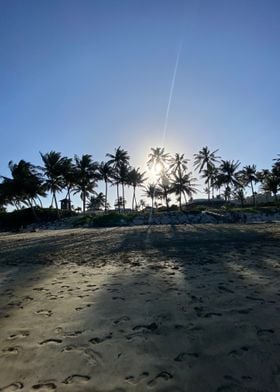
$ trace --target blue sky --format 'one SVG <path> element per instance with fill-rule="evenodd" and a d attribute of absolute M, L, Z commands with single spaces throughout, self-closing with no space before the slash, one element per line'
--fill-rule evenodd
<path fill-rule="evenodd" d="M 238 159 L 244 164 L 255 163 L 259 169 L 270 167 L 273 158 L 279 153 L 280 51 L 280 2 L 271 0 L 189 0 L 106 0 L 99 1 L 89 0 L 47 0 L 1 0 L 0 5 L 0 125 L 1 132 L 0 157 L 0 174 L 8 174 L 7 165 L 9 160 L 17 161 L 22 158 L 40 164 L 39 151 L 57 150 L 69 156 L 91 153 L 95 160 L 103 160 L 106 153 L 120 145 L 129 151 L 134 165 L 143 165 L 150 147 L 162 145 L 164 124 L 173 73 L 178 49 L 182 45 L 170 108 L 164 145 L 168 151 L 185 153 L 189 158 L 205 144 L 214 149 L 219 148 L 220 155 L 226 159 Z"/>

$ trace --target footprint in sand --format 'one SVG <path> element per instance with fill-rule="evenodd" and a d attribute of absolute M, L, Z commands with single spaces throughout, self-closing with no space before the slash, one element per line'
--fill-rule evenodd
<path fill-rule="evenodd" d="M 17 346 L 13 347 L 9 347 L 2 350 L 3 353 L 9 355 L 15 355 L 19 354 L 20 350 L 21 352 L 21 347 Z"/>
<path fill-rule="evenodd" d="M 102 362 L 103 357 L 102 356 L 100 353 L 94 350 L 84 347 L 81 346 L 79 347 L 72 345 L 67 345 L 69 346 L 65 346 L 62 350 L 62 352 L 69 352 L 76 351 L 83 354 L 91 364 L 95 366 L 101 362 Z"/>
<path fill-rule="evenodd" d="M 131 319 L 127 316 L 123 316 L 113 322 L 115 325 L 119 324 L 119 323 L 128 321 Z"/>
<path fill-rule="evenodd" d="M 162 371 L 155 377 L 146 384 L 151 387 L 152 387 L 157 384 L 158 381 L 162 380 L 167 381 L 173 378 L 173 375 L 170 373 L 166 371 Z"/>
<path fill-rule="evenodd" d="M 51 383 L 39 383 L 32 386 L 33 391 L 34 390 L 37 390 L 43 392 L 45 391 L 56 390 L 56 386 L 55 384 L 50 382 Z"/>
<path fill-rule="evenodd" d="M 28 337 L 30 335 L 29 331 L 24 331 L 22 332 L 18 332 L 20 333 L 10 335 L 8 339 L 10 340 L 14 340 L 15 339 Z"/>
<path fill-rule="evenodd" d="M 65 332 L 64 336 L 67 337 L 76 337 L 80 335 L 84 332 L 86 331 L 84 330 L 80 330 L 76 331 L 73 331 Z"/>
<path fill-rule="evenodd" d="M 249 351 L 249 346 L 245 346 L 247 345 L 240 347 L 240 349 L 233 350 L 228 353 L 228 355 L 235 357 L 239 357 L 243 355 L 245 351 L 246 352 Z"/>
<path fill-rule="evenodd" d="M 186 360 L 188 357 L 192 357 L 197 358 L 199 357 L 199 354 L 197 353 L 189 353 L 183 352 L 179 354 L 174 359 L 174 361 L 178 362 L 182 362 Z"/>
<path fill-rule="evenodd" d="M 41 345 L 49 344 L 51 343 L 58 344 L 62 343 L 62 340 L 60 339 L 54 339 L 50 338 L 52 339 L 47 339 L 39 343 Z"/>
<path fill-rule="evenodd" d="M 36 314 L 41 315 L 48 317 L 52 316 L 52 311 L 44 309 L 43 309 L 36 311 Z"/>
<path fill-rule="evenodd" d="M 158 325 L 154 322 L 148 325 L 138 325 L 132 328 L 133 330 L 137 330 L 146 329 L 152 331 L 156 330 L 158 327 Z"/>
<path fill-rule="evenodd" d="M 19 382 L 15 382 L 15 383 L 10 384 L 1 388 L 0 389 L 1 392 L 10 392 L 19 391 L 17 390 L 23 389 L 24 386 L 23 383 Z"/>
<path fill-rule="evenodd" d="M 89 376 L 81 375 L 72 375 L 68 377 L 63 381 L 64 384 L 81 383 L 89 382 L 90 378 Z"/>
<path fill-rule="evenodd" d="M 110 334 L 103 337 L 96 337 L 89 340 L 90 343 L 94 344 L 98 344 L 110 339 L 112 339 L 112 333 L 110 333 Z"/>
<path fill-rule="evenodd" d="M 131 375 L 132 376 L 127 376 L 125 379 L 125 381 L 129 383 L 129 384 L 136 385 L 145 379 L 149 376 L 149 373 L 147 372 L 143 372 L 137 377 L 135 377 Z"/>
<path fill-rule="evenodd" d="M 257 331 L 257 335 L 261 337 L 264 337 L 272 335 L 274 332 L 274 330 L 272 329 L 258 329 Z"/>

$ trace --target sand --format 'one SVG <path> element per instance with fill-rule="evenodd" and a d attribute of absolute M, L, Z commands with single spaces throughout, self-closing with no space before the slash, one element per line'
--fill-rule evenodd
<path fill-rule="evenodd" d="M 0 234 L 0 391 L 101 391 L 242 392 L 266 392 L 280 391 L 280 228 L 279 224 L 261 224 L 257 225 L 195 225 L 66 230 L 21 234 Z"/>

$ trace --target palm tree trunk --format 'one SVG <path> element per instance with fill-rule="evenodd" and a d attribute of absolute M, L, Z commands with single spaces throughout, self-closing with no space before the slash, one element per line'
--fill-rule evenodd
<path fill-rule="evenodd" d="M 251 180 L 251 185 L 252 195 L 254 206 L 256 206 L 256 200 L 254 192 L 253 183 Z"/>
<path fill-rule="evenodd" d="M 132 187 L 134 188 L 134 203 L 135 209 L 137 212 L 137 208 L 136 193 L 136 187 Z"/>
<path fill-rule="evenodd" d="M 71 188 L 69 186 L 67 189 L 67 194 L 66 198 L 68 198 L 69 203 L 68 208 L 70 212 L 71 210 L 71 191 L 70 193 Z"/>
<path fill-rule="evenodd" d="M 168 196 L 167 192 L 165 190 L 165 198 L 167 210 L 169 210 Z"/>
<path fill-rule="evenodd" d="M 124 190 L 124 183 L 122 183 L 122 190 L 123 204 L 123 212 L 125 212 L 125 205 Z"/>
<path fill-rule="evenodd" d="M 86 200 L 86 196 L 84 191 L 82 195 L 83 209 L 83 214 L 85 214 Z"/>
<path fill-rule="evenodd" d="M 179 198 L 179 205 L 180 211 L 182 211 L 182 207 L 181 198 L 181 193 L 180 191 Z"/>
<path fill-rule="evenodd" d="M 106 179 L 105 181 L 105 214 L 107 211 L 107 199 L 108 185 Z"/>
<path fill-rule="evenodd" d="M 210 179 L 208 178 L 207 182 L 207 186 L 208 200 L 210 200 Z"/>
<path fill-rule="evenodd" d="M 132 203 L 132 210 L 134 210 L 134 204 L 135 194 L 135 190 L 133 186 L 133 190 Z"/>
<path fill-rule="evenodd" d="M 53 197 L 55 204 L 56 209 L 58 212 L 58 205 L 55 191 L 53 191 Z"/>
<path fill-rule="evenodd" d="M 120 210 L 119 195 L 119 183 L 117 182 L 116 186 L 117 184 L 117 203 L 118 211 L 120 214 Z"/>
<path fill-rule="evenodd" d="M 152 211 L 153 213 L 154 203 L 154 197 L 151 197 L 152 203 Z"/>

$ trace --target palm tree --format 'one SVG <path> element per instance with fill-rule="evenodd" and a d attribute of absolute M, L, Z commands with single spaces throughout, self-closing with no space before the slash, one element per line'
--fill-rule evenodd
<path fill-rule="evenodd" d="M 197 193 L 196 182 L 195 184 L 196 179 L 192 177 L 192 173 L 191 172 L 183 174 L 180 178 L 180 176 L 176 174 L 174 175 L 171 187 L 172 192 L 174 192 L 178 197 L 180 210 L 182 210 L 182 204 L 181 197 L 182 193 L 185 199 L 185 203 L 187 203 L 186 195 L 187 196 L 191 198 L 194 193 Z"/>
<path fill-rule="evenodd" d="M 55 202 L 56 211 L 58 209 L 58 205 L 56 195 L 56 193 L 61 191 L 64 187 L 63 174 L 63 168 L 66 163 L 67 158 L 61 156 L 61 153 L 53 151 L 48 152 L 50 153 L 43 154 L 40 152 L 41 157 L 44 164 L 44 167 L 41 168 L 44 174 L 47 178 L 45 182 L 47 190 L 51 191 L 52 195 L 52 200 L 51 205 Z"/>
<path fill-rule="evenodd" d="M 258 177 L 257 172 L 256 166 L 253 164 L 252 166 L 250 165 L 245 166 L 241 171 L 240 173 L 245 186 L 249 185 L 250 183 L 251 188 L 253 201 L 254 205 L 256 205 L 256 201 L 254 189 L 253 185 L 253 181 L 255 183 L 259 181 Z"/>
<path fill-rule="evenodd" d="M 209 200 L 209 196 L 211 189 L 212 191 L 212 198 L 214 198 L 214 190 L 216 186 L 218 172 L 218 168 L 214 166 L 209 165 L 209 166 L 202 170 L 201 178 L 205 178 L 205 184 L 207 185 L 206 192 L 208 194 L 208 198 Z"/>
<path fill-rule="evenodd" d="M 136 187 L 142 187 L 144 182 L 146 179 L 144 178 L 145 172 L 140 173 L 140 168 L 134 169 L 136 168 L 131 168 L 128 174 L 128 182 L 133 188 L 132 206 L 132 210 L 137 209 L 136 192 Z"/>
<path fill-rule="evenodd" d="M 107 204 L 108 196 L 108 183 L 111 182 L 111 179 L 113 175 L 113 170 L 109 162 L 104 162 L 102 161 L 99 165 L 98 169 L 102 179 L 104 180 L 105 184 L 105 212 L 107 212 Z"/>
<path fill-rule="evenodd" d="M 168 175 L 163 171 L 162 171 L 160 176 L 160 180 L 158 185 L 159 189 L 159 196 L 160 196 L 165 199 L 166 208 L 169 209 L 169 204 L 170 198 L 169 200 L 168 195 L 172 193 L 172 189 L 170 179 Z"/>
<path fill-rule="evenodd" d="M 98 163 L 92 160 L 92 156 L 88 154 L 84 154 L 80 159 L 76 154 L 75 159 L 77 175 L 77 181 L 75 189 L 75 193 L 80 193 L 83 205 L 83 213 L 85 213 L 86 203 L 87 199 L 91 193 L 95 193 L 94 189 L 97 185 L 97 181 L 100 179 L 100 175 L 98 172 Z"/>
<path fill-rule="evenodd" d="M 148 158 L 149 158 L 147 164 L 149 168 L 156 167 L 156 165 L 159 169 L 159 171 L 161 171 L 165 170 L 165 165 L 169 162 L 170 154 L 165 152 L 165 149 L 163 148 L 158 147 L 154 148 L 151 148 L 151 153 L 149 153 Z"/>
<path fill-rule="evenodd" d="M 170 163 L 169 168 L 173 173 L 173 175 L 181 180 L 187 169 L 187 165 L 189 160 L 184 158 L 184 154 L 182 154 L 176 153 L 175 156 L 170 159 Z M 181 207 L 181 192 L 179 195 L 179 203 Z"/>
<path fill-rule="evenodd" d="M 182 154 L 176 153 L 174 157 L 171 157 L 170 162 L 169 168 L 175 173 L 181 176 L 184 171 L 187 170 L 187 166 L 189 159 L 184 158 L 184 154 Z"/>
<path fill-rule="evenodd" d="M 275 161 L 275 162 L 272 167 L 272 171 L 273 175 L 280 178 L 280 154 L 278 154 L 279 158 L 276 158 L 272 160 Z"/>
<path fill-rule="evenodd" d="M 125 194 L 124 189 L 125 185 L 129 185 L 129 174 L 130 168 L 127 164 L 123 163 L 122 163 L 117 170 L 116 169 L 115 176 L 116 182 L 121 184 L 122 188 L 122 194 L 123 205 L 122 207 L 124 212 L 125 210 Z"/>
<path fill-rule="evenodd" d="M 37 167 L 26 161 L 20 160 L 17 164 L 12 161 L 10 161 L 8 165 L 11 172 L 12 178 L 2 176 L 3 180 L 0 187 L 0 192 L 2 201 L 6 204 L 14 204 L 18 209 L 21 203 L 22 203 L 28 206 L 33 210 L 34 204 L 36 207 L 36 199 L 40 200 L 40 196 L 44 197 L 46 194 L 42 176 L 39 172 Z"/>
<path fill-rule="evenodd" d="M 117 199 L 116 200 L 114 204 L 114 205 L 116 208 L 117 206 L 119 213 L 121 208 L 125 208 L 126 200 L 122 198 L 124 197 L 121 196 Z"/>
<path fill-rule="evenodd" d="M 154 204 L 154 200 L 158 197 L 160 192 L 158 186 L 155 184 L 148 184 L 145 189 L 144 197 L 145 196 L 151 198 L 152 206 L 152 210 L 153 212 Z"/>
<path fill-rule="evenodd" d="M 106 210 L 106 203 L 107 203 L 105 195 L 101 192 L 93 196 L 91 196 L 87 205 L 87 209 L 96 210 L 100 210 L 98 209 L 105 208 Z"/>
<path fill-rule="evenodd" d="M 215 166 L 216 163 L 219 162 L 220 157 L 215 155 L 217 154 L 218 149 L 212 152 L 211 152 L 207 146 L 205 146 L 196 154 L 194 154 L 194 165 L 195 169 L 199 171 L 200 174 L 204 168 L 205 169 L 209 171 L 210 171 L 210 168 Z M 208 199 L 210 199 L 210 178 L 208 175 L 207 179 L 208 197 Z"/>
<path fill-rule="evenodd" d="M 71 158 L 66 158 L 62 166 L 61 174 L 63 179 L 64 185 L 65 186 L 67 191 L 66 198 L 68 201 L 69 210 L 71 210 L 71 193 L 74 188 L 76 185 L 78 176 L 77 173 L 75 165 L 73 163 Z"/>
<path fill-rule="evenodd" d="M 235 197 L 240 201 L 242 209 L 244 206 L 245 199 L 244 188 L 242 187 L 236 187 L 233 192 L 234 197 Z"/>
<path fill-rule="evenodd" d="M 106 156 L 110 158 L 108 162 L 108 164 L 112 166 L 114 170 L 114 175 L 115 183 L 117 186 L 117 200 L 119 200 L 119 185 L 121 181 L 120 178 L 124 179 L 123 180 L 123 196 L 122 198 L 124 202 L 124 191 L 125 175 L 124 171 L 125 171 L 124 167 L 128 167 L 130 158 L 127 151 L 126 151 L 119 146 L 116 150 L 115 148 L 115 153 L 113 154 L 107 153 Z M 120 213 L 120 205 L 118 202 L 118 208 Z M 124 208 L 124 203 L 123 205 L 123 210 Z"/>
<path fill-rule="evenodd" d="M 277 192 L 279 191 L 280 187 L 280 181 L 279 177 L 278 177 L 271 172 L 263 179 L 262 187 L 264 191 L 272 193 L 274 195 L 276 203 L 278 202 L 277 197 Z"/>
<path fill-rule="evenodd" d="M 225 185 L 226 190 L 225 193 L 225 199 L 228 200 L 230 199 L 231 187 L 230 188 L 231 185 L 236 186 L 240 186 L 240 183 L 238 179 L 238 175 L 237 170 L 240 165 L 239 161 L 222 160 L 219 168 L 219 172 L 217 181 L 218 181 L 220 185 Z"/>

